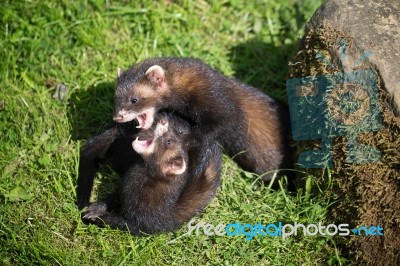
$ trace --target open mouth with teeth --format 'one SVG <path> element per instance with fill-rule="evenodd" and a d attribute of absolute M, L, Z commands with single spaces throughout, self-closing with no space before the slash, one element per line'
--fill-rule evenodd
<path fill-rule="evenodd" d="M 133 142 L 132 145 L 133 148 L 137 153 L 145 155 L 148 154 L 152 153 L 154 150 L 154 138 L 148 138 L 144 140 L 139 140 L 138 136 Z"/>
<path fill-rule="evenodd" d="M 146 122 L 147 114 L 145 113 L 138 115 L 136 119 L 137 120 L 139 125 L 138 124 L 137 128 L 144 128 L 146 124 Z"/>
<path fill-rule="evenodd" d="M 146 130 L 150 128 L 152 125 L 153 124 L 155 111 L 154 108 L 150 108 L 145 110 L 144 111 L 137 115 L 136 120 L 138 121 L 138 125 L 137 128 L 141 128 Z"/>
<path fill-rule="evenodd" d="M 137 140 L 139 144 L 140 145 L 146 148 L 150 147 L 152 144 L 154 139 L 152 138 L 145 140 Z"/>
<path fill-rule="evenodd" d="M 160 137 L 164 135 L 168 130 L 168 123 L 165 119 L 161 119 L 157 124 L 154 130 L 153 129 L 147 130 L 143 127 L 141 127 L 145 130 L 141 130 L 140 135 L 140 140 L 139 136 L 133 141 L 132 146 L 135 151 L 140 154 L 145 155 L 150 154 L 154 152 L 155 145 L 155 141 Z M 144 117 L 142 113 L 137 118 L 139 122 L 139 127 L 144 125 L 148 126 L 146 118 L 148 117 L 147 114 Z M 153 115 L 151 121 L 149 128 L 153 121 Z"/>
<path fill-rule="evenodd" d="M 155 112 L 155 108 L 148 108 L 139 113 L 134 111 L 128 111 L 123 109 L 118 112 L 113 118 L 117 123 L 122 123 L 131 121 L 135 119 L 137 120 L 138 124 L 137 128 L 141 128 L 146 130 L 150 128 L 152 126 L 154 119 Z"/>

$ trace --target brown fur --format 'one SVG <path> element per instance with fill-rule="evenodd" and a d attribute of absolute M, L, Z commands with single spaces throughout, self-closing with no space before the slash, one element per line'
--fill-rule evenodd
<path fill-rule="evenodd" d="M 284 148 L 282 137 L 286 134 L 283 129 L 276 113 L 276 106 L 266 104 L 256 96 L 252 97 L 244 94 L 242 90 L 237 90 L 234 96 L 236 100 L 240 103 L 244 112 L 244 128 L 246 128 L 247 135 L 250 140 L 246 151 L 250 160 L 246 163 L 250 164 L 246 168 L 254 169 L 254 172 L 258 173 L 262 173 L 264 169 L 260 168 L 259 164 L 263 165 L 268 169 L 278 169 L 283 158 L 281 152 Z"/>
<path fill-rule="evenodd" d="M 148 60 L 127 70 L 119 77 L 116 92 L 117 97 L 138 97 L 149 83 L 153 86 L 154 93 L 150 98 L 140 99 L 138 104 L 127 104 L 120 99 L 116 100 L 116 113 L 124 106 L 134 112 L 140 114 L 145 108 L 154 107 L 156 111 L 166 109 L 180 114 L 192 122 L 198 130 L 199 134 L 214 139 L 222 145 L 230 156 L 244 169 L 259 174 L 270 173 L 264 176 L 264 180 L 269 180 L 274 176 L 272 171 L 281 168 L 287 168 L 291 166 L 289 139 L 290 123 L 287 110 L 257 89 L 224 76 L 198 60 L 185 58 L 159 58 Z M 128 91 L 123 87 L 132 87 L 136 88 Z"/>
<path fill-rule="evenodd" d="M 91 204 L 85 211 L 84 219 L 102 226 L 105 224 L 122 230 L 129 230 L 132 234 L 153 233 L 175 229 L 203 210 L 213 198 L 219 185 L 220 175 L 220 160 L 221 152 L 219 146 L 213 141 L 206 138 L 199 138 L 195 135 L 191 134 L 189 125 L 181 119 L 169 114 L 158 114 L 162 119 L 155 119 L 162 123 L 163 119 L 168 120 L 168 130 L 154 140 L 154 149 L 142 157 L 143 160 L 134 165 L 125 174 L 119 191 L 104 201 Z M 119 213 L 108 213 L 115 208 L 115 195 L 119 199 L 121 204 Z M 149 134 L 142 130 L 135 142 L 148 140 Z M 156 127 L 152 136 L 156 136 L 157 126 L 153 126 L 151 130 Z"/>
<path fill-rule="evenodd" d="M 182 221 L 187 221 L 193 217 L 193 213 L 198 213 L 203 210 L 198 206 L 206 206 L 214 196 L 216 191 L 215 187 L 219 182 L 220 173 L 221 169 L 220 161 L 215 158 L 211 158 L 217 154 L 214 154 L 210 159 L 209 163 L 202 174 L 202 180 L 195 180 L 189 183 L 185 186 L 184 191 L 181 195 L 178 200 L 177 217 Z"/>

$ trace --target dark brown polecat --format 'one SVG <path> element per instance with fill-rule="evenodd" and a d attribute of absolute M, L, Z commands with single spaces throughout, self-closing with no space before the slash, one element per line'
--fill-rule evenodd
<path fill-rule="evenodd" d="M 83 218 L 100 226 L 107 225 L 114 229 L 129 230 L 131 234 L 139 235 L 145 232 L 149 234 L 174 230 L 205 208 L 214 196 L 219 185 L 221 161 L 221 150 L 216 142 L 207 138 L 199 138 L 191 133 L 189 124 L 183 120 L 171 114 L 159 113 L 155 120 L 155 125 L 149 130 L 139 132 L 138 136 L 133 143 L 133 148 L 143 157 L 131 167 L 123 176 L 120 188 L 105 200 L 90 205 L 86 208 Z M 115 208 L 117 212 L 112 212 Z"/>
<path fill-rule="evenodd" d="M 155 114 L 160 110 L 165 109 L 178 113 L 194 123 L 197 127 L 199 135 L 206 136 L 219 142 L 230 156 L 245 170 L 261 174 L 266 182 L 276 175 L 274 170 L 289 168 L 291 164 L 289 141 L 289 119 L 287 110 L 268 96 L 257 89 L 225 76 L 198 60 L 186 58 L 157 58 L 148 60 L 133 66 L 118 76 L 115 94 L 115 106 L 114 121 L 122 123 L 136 119 L 140 128 L 148 128 L 152 125 Z"/>

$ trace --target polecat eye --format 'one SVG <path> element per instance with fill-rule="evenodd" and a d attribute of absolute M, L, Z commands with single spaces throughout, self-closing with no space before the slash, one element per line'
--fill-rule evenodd
<path fill-rule="evenodd" d="M 138 98 L 134 97 L 133 96 L 130 100 L 132 104 L 136 104 L 138 102 Z"/>

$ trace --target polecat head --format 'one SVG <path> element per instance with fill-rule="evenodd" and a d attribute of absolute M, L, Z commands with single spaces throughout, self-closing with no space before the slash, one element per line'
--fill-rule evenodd
<path fill-rule="evenodd" d="M 135 151 L 142 155 L 143 159 L 148 165 L 156 167 L 163 176 L 180 175 L 186 172 L 188 156 L 187 152 L 188 148 L 186 144 L 188 135 L 190 131 L 190 128 L 188 124 L 182 120 L 168 115 L 164 114 L 162 115 L 157 115 L 155 126 L 154 126 L 149 130 L 153 133 L 151 137 L 139 136 L 132 144 Z"/>
<path fill-rule="evenodd" d="M 119 69 L 118 74 L 117 85 L 115 93 L 115 102 L 114 121 L 119 123 L 126 122 L 136 119 L 138 122 L 138 128 L 149 129 L 153 123 L 155 114 L 158 110 L 164 97 L 170 93 L 167 85 L 165 71 L 161 66 L 152 63 L 148 61 L 133 67 L 122 73 Z"/>

